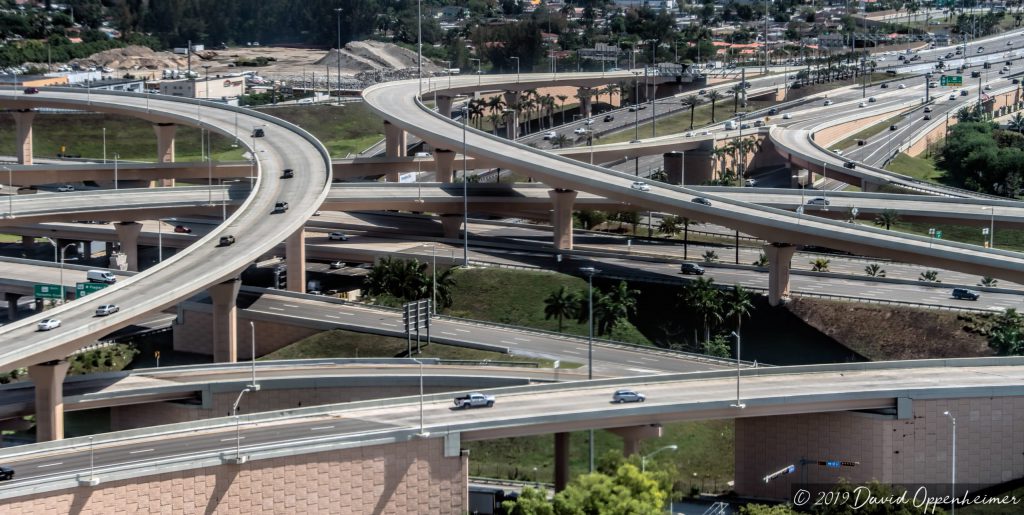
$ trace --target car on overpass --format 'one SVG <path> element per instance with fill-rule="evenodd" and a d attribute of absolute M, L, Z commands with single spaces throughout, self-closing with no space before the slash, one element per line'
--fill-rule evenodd
<path fill-rule="evenodd" d="M 702 197 L 695 197 L 691 199 L 691 202 L 707 206 L 711 207 L 710 206 L 712 205 L 709 199 Z"/>
<path fill-rule="evenodd" d="M 119 306 L 112 304 L 105 304 L 98 307 L 95 312 L 95 316 L 105 316 L 113 314 L 119 311 Z"/>
<path fill-rule="evenodd" d="M 289 168 L 290 169 L 284 169 L 282 175 L 281 179 L 289 179 L 294 177 L 294 170 Z"/>
<path fill-rule="evenodd" d="M 650 191 L 650 188 L 648 184 L 642 181 L 635 181 L 631 184 L 631 188 L 640 191 Z"/>
<path fill-rule="evenodd" d="M 273 213 L 283 213 L 287 211 L 289 207 L 289 203 L 282 201 L 278 201 L 275 205 Z"/>
<path fill-rule="evenodd" d="M 328 234 L 329 240 L 338 241 L 348 241 L 348 237 L 345 233 L 335 231 Z"/>
<path fill-rule="evenodd" d="M 495 397 L 491 395 L 487 395 L 477 392 L 473 392 L 468 394 L 456 397 L 454 401 L 455 408 L 462 409 L 466 409 L 476 407 L 492 407 L 495 402 Z"/>
<path fill-rule="evenodd" d="M 967 300 L 977 300 L 980 298 L 980 294 L 978 292 L 965 288 L 954 288 L 952 291 L 952 297 L 956 299 Z"/>
<path fill-rule="evenodd" d="M 192 230 L 191 228 L 183 225 L 176 225 L 174 228 L 174 232 L 177 233 L 189 234 L 193 231 Z"/>
<path fill-rule="evenodd" d="M 807 200 L 806 205 L 816 205 L 829 206 L 830 202 L 827 198 L 823 197 L 815 197 Z"/>
<path fill-rule="evenodd" d="M 557 138 L 557 132 L 553 131 L 547 131 L 549 132 L 545 132 L 543 136 L 543 140 L 549 140 Z"/>
<path fill-rule="evenodd" d="M 680 269 L 680 273 L 684 275 L 704 275 L 705 269 L 699 265 L 695 263 L 682 263 Z"/>
<path fill-rule="evenodd" d="M 61 192 L 71 192 L 75 191 L 75 187 L 73 185 L 69 184 L 65 184 L 58 187 L 58 191 Z"/>
<path fill-rule="evenodd" d="M 15 476 L 15 472 L 13 468 L 6 466 L 0 466 L 0 481 L 12 480 Z"/>
<path fill-rule="evenodd" d="M 614 392 L 611 403 L 641 402 L 644 402 L 646 398 L 645 395 L 634 390 L 630 389 L 621 389 Z"/>
<path fill-rule="evenodd" d="M 41 320 L 37 325 L 37 329 L 40 331 L 48 331 L 60 327 L 61 323 L 60 319 L 51 319 L 53 318 Z"/>

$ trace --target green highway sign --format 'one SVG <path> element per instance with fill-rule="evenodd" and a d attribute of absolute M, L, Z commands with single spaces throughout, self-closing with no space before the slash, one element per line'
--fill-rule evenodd
<path fill-rule="evenodd" d="M 36 284 L 34 287 L 34 297 L 41 299 L 62 299 L 62 289 L 59 285 L 51 284 Z"/>
<path fill-rule="evenodd" d="M 107 284 L 103 283 L 80 282 L 76 284 L 75 292 L 76 290 L 76 298 L 80 298 L 91 293 L 98 291 L 108 286 Z"/>
<path fill-rule="evenodd" d="M 940 86 L 962 86 L 963 82 L 963 77 L 960 75 L 952 75 L 948 76 L 943 74 L 940 79 Z"/>

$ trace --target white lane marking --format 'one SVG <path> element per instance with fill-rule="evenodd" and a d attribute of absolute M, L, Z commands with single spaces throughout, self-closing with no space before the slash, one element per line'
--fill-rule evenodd
<path fill-rule="evenodd" d="M 325 315 L 325 317 L 335 319 L 340 319 L 340 317 L 332 315 Z"/>
<path fill-rule="evenodd" d="M 154 450 L 156 449 L 150 448 L 148 449 L 144 449 L 132 451 L 129 451 L 129 454 L 136 454 L 155 451 Z"/>
<path fill-rule="evenodd" d="M 61 465 L 64 463 L 62 462 L 54 462 L 56 463 L 52 463 L 40 465 L 39 464 L 37 468 L 42 468 L 56 466 Z"/>
<path fill-rule="evenodd" d="M 460 329 L 457 328 L 453 330 L 466 333 L 472 332 L 470 330 Z"/>
<path fill-rule="evenodd" d="M 524 342 L 530 342 L 531 340 L 527 338 L 523 338 L 515 337 L 513 339 Z"/>
<path fill-rule="evenodd" d="M 500 340 L 500 343 L 512 345 L 519 345 L 517 344 L 519 343 L 510 341 L 504 340 Z"/>
<path fill-rule="evenodd" d="M 355 316 L 355 314 L 353 313 L 343 312 L 339 312 L 339 314 L 349 316 Z"/>
<path fill-rule="evenodd" d="M 398 325 L 396 324 L 386 323 L 382 322 L 381 325 L 391 327 L 398 327 Z"/>
<path fill-rule="evenodd" d="M 644 364 L 643 362 L 639 361 L 631 360 L 627 360 L 627 362 L 636 364 L 640 364 L 640 365 Z"/>
<path fill-rule="evenodd" d="M 446 332 L 442 331 L 443 332 L 439 332 L 442 334 L 454 336 L 458 336 L 454 333 L 450 332 Z"/>
<path fill-rule="evenodd" d="M 268 309 L 278 311 L 284 311 L 284 309 L 283 308 L 273 307 L 268 307 Z"/>
<path fill-rule="evenodd" d="M 646 369 L 628 368 L 627 370 L 634 372 L 636 372 L 642 374 L 651 374 L 664 373 L 654 370 Z"/>
<path fill-rule="evenodd" d="M 565 350 L 567 351 L 562 351 L 569 354 L 579 355 L 582 353 L 571 351 Z"/>
<path fill-rule="evenodd" d="M 237 438 L 223 438 L 225 439 L 220 439 L 221 442 L 236 441 Z M 244 439 L 247 437 L 241 436 L 237 439 L 238 440 Z"/>
<path fill-rule="evenodd" d="M 311 427 L 310 430 L 312 431 L 323 430 L 332 429 L 336 426 L 330 425 L 332 426 L 323 426 Z"/>

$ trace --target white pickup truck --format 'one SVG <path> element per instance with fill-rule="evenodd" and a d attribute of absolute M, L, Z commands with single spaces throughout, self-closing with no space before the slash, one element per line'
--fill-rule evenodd
<path fill-rule="evenodd" d="M 465 395 L 459 396 L 454 399 L 455 408 L 464 409 L 478 407 L 492 407 L 495 401 L 495 397 L 490 395 L 485 395 L 477 392 L 473 392 Z"/>

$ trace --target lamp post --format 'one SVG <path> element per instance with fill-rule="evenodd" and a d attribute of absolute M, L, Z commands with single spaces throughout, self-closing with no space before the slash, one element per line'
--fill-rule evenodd
<path fill-rule="evenodd" d="M 990 210 L 990 226 L 988 236 L 989 248 L 994 248 L 994 206 L 985 206 L 981 208 L 983 210 L 987 209 Z"/>
<path fill-rule="evenodd" d="M 13 196 L 17 194 L 17 188 L 13 184 L 13 175 L 12 171 L 9 167 L 5 166 L 3 167 L 8 173 L 8 186 L 11 190 L 8 195 L 8 212 L 6 218 L 11 219 L 15 218 L 13 210 Z"/>
<path fill-rule="evenodd" d="M 257 383 L 256 376 L 256 339 L 254 322 L 250 320 L 251 338 L 251 362 L 252 384 L 247 385 L 247 389 L 253 391 L 259 391 L 261 386 Z"/>
<path fill-rule="evenodd" d="M 481 70 L 481 60 L 477 58 L 470 58 L 469 61 L 471 62 L 476 61 L 477 65 L 478 85 L 481 85 L 482 81 Z"/>
<path fill-rule="evenodd" d="M 468 116 L 468 106 L 463 106 L 462 110 L 463 134 L 463 150 L 462 148 L 464 169 L 463 172 L 463 182 L 464 218 L 463 223 L 464 227 L 463 242 L 464 240 L 463 248 L 464 252 L 463 259 L 463 266 L 469 268 L 468 255 L 468 237 L 469 233 L 468 228 L 468 170 L 466 132 L 466 123 Z"/>
<path fill-rule="evenodd" d="M 634 78 L 634 102 L 635 124 L 635 131 L 634 140 L 639 140 L 638 133 L 639 107 L 639 97 L 638 92 L 639 78 L 639 72 L 633 72 Z"/>
<path fill-rule="evenodd" d="M 103 163 L 106 164 L 107 162 L 106 139 L 106 130 L 104 126 L 102 129 L 103 151 Z"/>
<path fill-rule="evenodd" d="M 117 190 L 119 186 L 118 185 L 118 169 L 119 153 L 115 152 L 114 155 L 114 189 Z"/>
<path fill-rule="evenodd" d="M 201 65 L 204 70 L 204 74 L 205 82 L 204 86 L 205 92 L 205 100 L 209 100 L 210 96 L 209 91 L 209 71 L 210 65 Z"/>
<path fill-rule="evenodd" d="M 239 405 L 245 393 L 250 391 L 248 386 L 240 391 L 240 393 L 233 405 L 232 410 L 236 423 L 236 453 L 235 458 L 236 462 L 241 463 L 242 461 L 240 451 L 240 419 L 238 413 Z"/>
<path fill-rule="evenodd" d="M 59 280 L 61 291 L 61 301 L 63 302 L 65 297 L 63 277 L 63 273 L 66 249 L 75 246 L 75 243 L 70 243 L 61 248 L 59 246 L 57 242 L 53 238 L 45 237 L 54 248 L 55 254 L 55 262 L 59 255 Z M 58 248 L 60 249 L 58 253 Z"/>
<path fill-rule="evenodd" d="M 341 105 L 341 51 L 341 23 L 340 16 L 343 9 L 341 8 L 334 8 L 337 18 L 337 69 L 337 80 L 338 88 L 337 105 Z M 328 84 L 328 95 L 329 93 L 329 82 Z"/>
<path fill-rule="evenodd" d="M 586 275 L 588 279 L 588 325 L 589 329 L 588 336 L 588 380 L 593 379 L 593 281 L 593 276 L 601 272 L 593 267 L 583 267 L 579 270 Z M 592 474 L 594 470 L 594 433 L 592 428 L 589 433 L 589 469 Z"/>
<path fill-rule="evenodd" d="M 416 436 L 423 438 L 429 437 L 430 433 L 424 430 L 424 390 L 423 367 L 423 363 L 419 359 L 411 358 L 414 361 L 419 365 L 419 419 L 420 431 Z"/>
<path fill-rule="evenodd" d="M 448 78 L 448 87 L 451 88 L 451 67 L 452 61 L 448 60 L 443 62 L 447 63 L 446 64 L 446 71 Z"/>
<path fill-rule="evenodd" d="M 741 360 L 741 336 L 734 331 L 730 333 L 736 338 L 736 368 L 737 374 L 736 379 L 736 402 L 730 406 L 732 407 L 739 408 L 745 408 L 745 404 L 741 402 L 740 397 Z"/>
<path fill-rule="evenodd" d="M 678 445 L 672 444 L 660 448 L 646 455 L 642 456 L 641 461 L 641 471 L 645 473 L 646 467 L 646 463 L 647 459 L 651 458 L 661 452 L 668 450 L 674 451 L 678 449 Z"/>
<path fill-rule="evenodd" d="M 955 515 L 956 503 L 955 499 L 956 497 L 956 418 L 948 411 L 944 411 L 944 415 L 950 418 L 952 422 L 952 456 L 951 479 L 951 485 L 953 501 L 952 506 L 952 514 Z"/>
<path fill-rule="evenodd" d="M 510 59 L 514 59 L 516 62 L 517 78 L 516 82 L 519 83 L 520 81 L 520 58 L 516 56 L 512 56 L 514 57 L 510 57 Z"/>
<path fill-rule="evenodd" d="M 417 75 L 419 83 L 419 90 L 422 95 L 422 0 L 417 0 L 417 28 L 418 32 L 417 37 Z M 339 54 L 339 64 L 340 62 L 340 52 Z M 340 97 L 340 89 L 339 91 L 339 99 Z"/>

